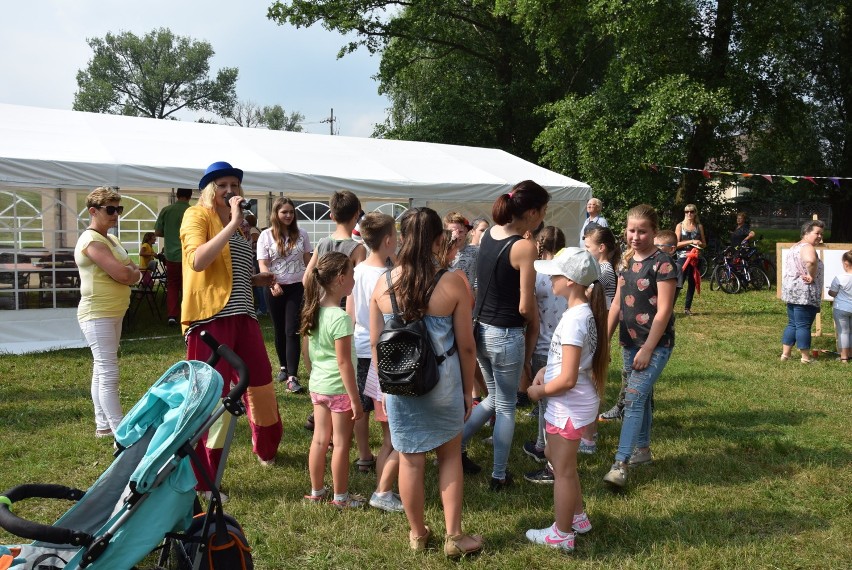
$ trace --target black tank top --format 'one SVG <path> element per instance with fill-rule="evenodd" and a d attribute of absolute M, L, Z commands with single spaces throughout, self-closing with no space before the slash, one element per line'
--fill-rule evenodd
<path fill-rule="evenodd" d="M 525 326 L 525 318 L 519 313 L 520 293 L 520 271 L 511 266 L 509 259 L 511 244 L 497 257 L 504 245 L 508 242 L 512 244 L 522 238 L 516 235 L 500 240 L 493 239 L 489 232 L 485 232 L 480 243 L 477 265 L 477 280 L 479 285 L 475 313 L 481 304 L 480 322 L 494 326 L 506 328 L 516 328 Z"/>

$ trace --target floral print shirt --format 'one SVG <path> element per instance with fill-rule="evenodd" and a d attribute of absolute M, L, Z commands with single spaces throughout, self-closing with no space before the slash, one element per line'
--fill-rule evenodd
<path fill-rule="evenodd" d="M 658 250 L 648 257 L 640 261 L 630 260 L 625 268 L 619 272 L 620 297 L 621 309 L 619 341 L 622 346 L 636 348 L 643 346 L 656 315 L 657 299 L 657 282 L 678 279 L 678 270 L 670 256 Z M 674 347 L 674 318 L 673 313 L 657 346 L 670 348 Z"/>

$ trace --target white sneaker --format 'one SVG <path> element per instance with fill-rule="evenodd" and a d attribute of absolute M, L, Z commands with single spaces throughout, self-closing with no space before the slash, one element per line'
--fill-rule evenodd
<path fill-rule="evenodd" d="M 573 532 L 562 535 L 557 531 L 555 523 L 549 527 L 542 529 L 531 529 L 526 532 L 526 536 L 529 541 L 536 544 L 540 544 L 570 552 L 574 550 L 575 544 L 575 535 Z"/>
<path fill-rule="evenodd" d="M 612 466 L 609 472 L 604 476 L 603 480 L 607 483 L 620 488 L 626 486 L 627 476 L 627 463 L 616 461 Z"/>
<path fill-rule="evenodd" d="M 392 493 L 384 494 L 384 496 L 377 494 L 379 493 L 374 492 L 369 501 L 369 506 L 389 512 L 404 512 L 403 504 L 398 494 Z"/>

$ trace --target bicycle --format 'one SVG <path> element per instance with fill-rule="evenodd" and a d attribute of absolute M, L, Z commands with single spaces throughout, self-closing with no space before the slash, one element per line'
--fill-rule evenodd
<path fill-rule="evenodd" d="M 711 290 L 715 290 L 720 289 L 726 293 L 731 294 L 738 293 L 742 287 L 741 282 L 734 268 L 734 248 L 729 246 L 714 258 L 715 266 L 711 275 L 710 282 L 710 286 Z"/>
<path fill-rule="evenodd" d="M 733 248 L 731 265 L 734 272 L 739 279 L 743 290 L 750 288 L 757 290 L 765 289 L 770 287 L 769 278 L 759 266 L 750 264 L 748 256 L 750 248 L 742 246 L 737 246 Z"/>
<path fill-rule="evenodd" d="M 750 266 L 758 267 L 769 280 L 770 286 L 775 283 L 776 277 L 776 266 L 772 261 L 764 256 L 757 246 L 759 240 L 763 239 L 763 235 L 759 235 L 750 245 L 747 240 L 741 244 L 744 249 L 743 255 Z"/>

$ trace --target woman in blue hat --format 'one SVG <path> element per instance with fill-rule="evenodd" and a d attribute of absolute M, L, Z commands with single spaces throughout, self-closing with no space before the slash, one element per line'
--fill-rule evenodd
<path fill-rule="evenodd" d="M 247 413 L 252 432 L 253 449 L 261 464 L 267 466 L 273 464 L 283 431 L 271 377 L 271 367 L 254 308 L 252 286 L 272 286 L 275 277 L 269 272 L 254 274 L 252 245 L 239 229 L 243 219 L 242 171 L 225 162 L 215 162 L 208 167 L 199 184 L 201 196 L 197 204 L 187 209 L 182 222 L 180 232 L 184 273 L 181 319 L 186 340 L 188 359 L 207 360 L 211 349 L 199 339 L 201 331 L 209 331 L 218 341 L 231 347 L 248 365 L 251 381 L 245 396 Z M 199 454 L 211 477 L 217 472 L 221 452 L 216 443 L 205 437 L 199 445 Z M 225 380 L 224 393 L 229 391 L 231 382 L 237 382 L 236 373 L 223 359 L 216 366 Z M 209 491 L 200 477 L 198 490 Z"/>

